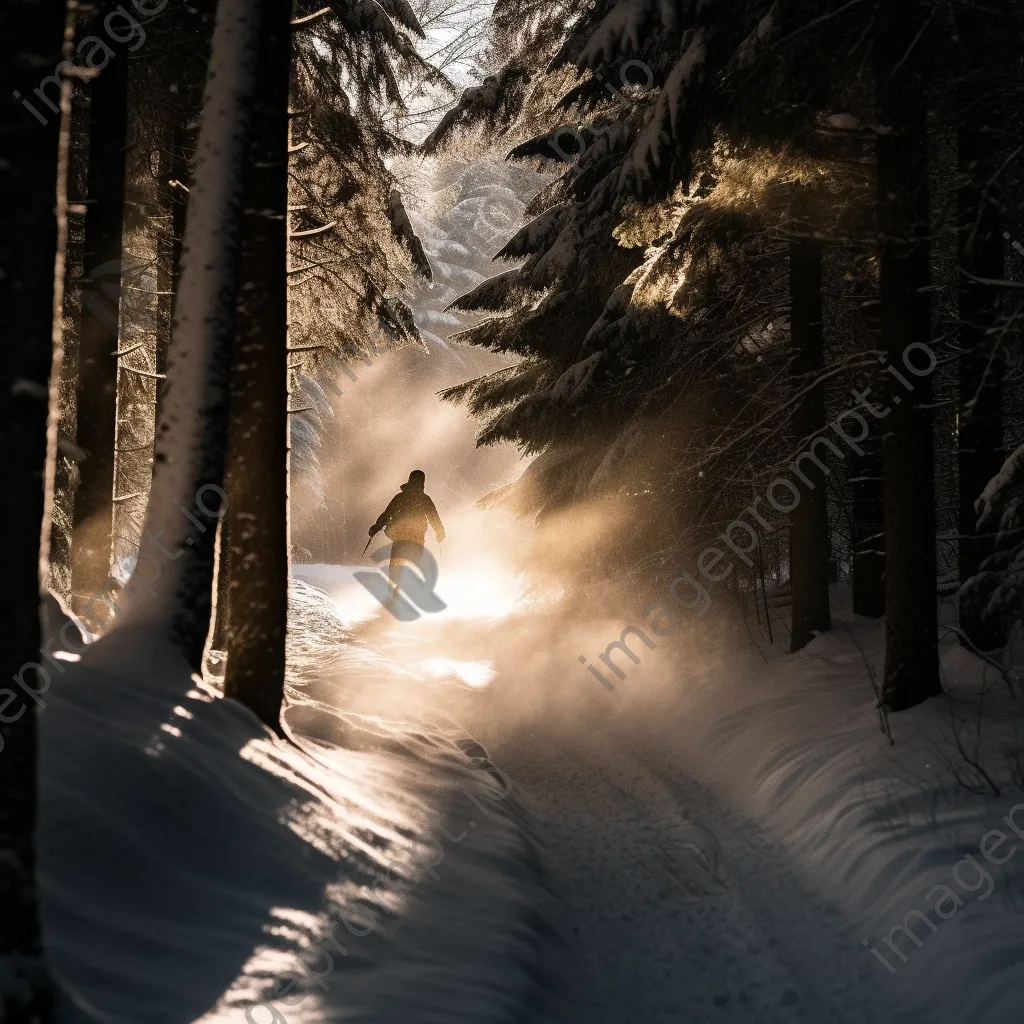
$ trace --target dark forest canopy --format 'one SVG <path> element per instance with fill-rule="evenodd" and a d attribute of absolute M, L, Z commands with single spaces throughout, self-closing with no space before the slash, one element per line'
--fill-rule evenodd
<path fill-rule="evenodd" d="M 533 161 L 560 174 L 527 209 L 535 217 L 494 258 L 521 263 L 457 300 L 455 308 L 493 314 L 458 337 L 517 358 L 513 367 L 449 391 L 484 419 L 480 443 L 511 441 L 538 457 L 519 485 L 494 498 L 528 514 L 552 515 L 585 502 L 605 501 L 620 509 L 621 530 L 573 578 L 582 591 L 609 576 L 649 592 L 651 575 L 688 565 L 780 474 L 797 480 L 801 497 L 792 517 L 746 518 L 735 534 L 757 533 L 757 559 L 730 551 L 734 586 L 753 592 L 766 574 L 793 587 L 795 648 L 828 623 L 827 583 L 841 573 L 853 581 L 855 608 L 872 616 L 889 609 L 890 657 L 885 700 L 897 708 L 938 690 L 933 588 L 951 588 L 977 574 L 991 549 L 977 534 L 975 501 L 1021 439 L 1018 265 L 1011 247 L 1016 214 L 1006 201 L 1020 183 L 1020 59 L 1011 42 L 1021 29 L 1019 5 L 959 3 L 691 3 L 630 0 L 552 5 L 510 0 L 494 7 L 490 74 L 446 115 L 423 148 L 438 152 L 461 138 L 507 140 L 509 160 Z M 868 434 L 850 447 L 825 428 L 841 416 L 868 415 Z M 980 615 L 966 626 L 982 647 L 997 647 L 1008 623 Z M 867 390 L 894 400 L 884 421 L 864 413 Z M 793 477 L 793 463 L 818 437 L 826 456 Z M 923 376 L 906 369 L 905 354 L 931 366 Z"/>

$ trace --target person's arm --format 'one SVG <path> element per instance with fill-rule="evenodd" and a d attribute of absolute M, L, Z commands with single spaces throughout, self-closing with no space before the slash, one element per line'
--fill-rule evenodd
<path fill-rule="evenodd" d="M 370 537 L 374 536 L 384 528 L 388 523 L 393 513 L 393 507 L 398 497 L 391 500 L 385 510 L 370 528 L 369 533 Z"/>
<path fill-rule="evenodd" d="M 443 542 L 445 538 L 445 531 L 433 501 L 428 496 L 427 501 L 428 502 L 427 515 L 428 521 L 435 533 L 439 542 Z"/>

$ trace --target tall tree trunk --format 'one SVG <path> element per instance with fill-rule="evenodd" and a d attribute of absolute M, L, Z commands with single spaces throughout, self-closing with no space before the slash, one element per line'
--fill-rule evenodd
<path fill-rule="evenodd" d="M 274 0 L 219 0 L 196 157 L 196 168 L 189 198 L 179 293 L 163 401 L 158 411 L 153 478 L 137 565 L 126 587 L 130 599 L 113 624 L 110 640 L 127 631 L 164 632 L 196 671 L 200 671 L 210 618 L 216 523 L 224 512 L 222 489 L 227 431 L 228 389 L 237 308 L 242 236 L 243 179 L 249 156 L 252 110 L 257 88 L 257 57 L 261 16 Z"/>
<path fill-rule="evenodd" d="M 183 125 L 177 116 L 172 116 L 159 157 L 159 188 L 165 220 L 157 244 L 157 300 L 156 373 L 166 373 L 168 349 L 172 332 L 175 294 L 178 286 L 185 224 L 188 166 Z M 158 402 L 161 388 L 158 383 Z"/>
<path fill-rule="evenodd" d="M 290 3 L 276 3 L 262 26 L 260 53 L 260 87 L 255 110 L 256 124 L 246 194 L 246 217 L 239 324 L 231 381 L 231 404 L 227 475 L 230 504 L 227 527 L 228 548 L 227 657 L 225 694 L 246 704 L 266 723 L 279 731 L 284 684 L 288 586 L 287 454 L 287 289 L 288 102 L 291 50 Z"/>
<path fill-rule="evenodd" d="M 227 646 L 228 626 L 229 616 L 228 609 L 230 576 L 229 571 L 229 523 L 230 517 L 226 514 L 221 520 L 218 530 L 215 576 L 216 584 L 214 596 L 214 624 L 209 643 L 210 649 L 225 653 Z"/>
<path fill-rule="evenodd" d="M 61 132 L 60 115 L 38 118 L 19 102 L 61 61 L 65 23 L 64 0 L 6 0 L 0 8 L 0 36 L 13 42 L 0 65 L 0 194 L 4 195 L 0 231 L 0 390 L 0 450 L 4 452 L 5 482 L 0 498 L 4 528 L 0 533 L 0 668 L 7 687 L 0 714 L 0 954 L 5 978 L 0 986 L 0 1018 L 8 1024 L 49 1024 L 55 1017 L 55 993 L 44 958 L 37 899 L 34 840 L 37 792 L 36 705 L 9 681 L 27 677 L 29 687 L 44 688 L 34 680 L 41 642 L 39 613 L 41 542 L 44 517 L 49 384 L 54 358 L 54 310 L 62 301 L 60 277 L 55 294 L 55 257 L 63 240 L 55 211 L 64 207 L 58 193 L 58 160 Z M 54 84 L 47 94 L 55 98 Z"/>
<path fill-rule="evenodd" d="M 79 338 L 76 445 L 86 454 L 79 466 L 80 477 L 74 503 L 71 558 L 72 606 L 96 628 L 105 624 L 95 620 L 95 609 L 105 607 L 93 599 L 102 594 L 109 576 L 112 542 L 116 425 L 118 323 L 120 299 L 127 121 L 127 55 L 118 53 L 100 73 L 91 85 L 89 170 L 88 177 L 89 196 L 85 222 L 84 261 Z"/>
<path fill-rule="evenodd" d="M 871 618 L 879 618 L 885 614 L 885 530 L 882 441 L 873 431 L 859 443 L 864 455 L 850 454 L 850 481 L 852 500 L 852 576 L 853 613 Z"/>
<path fill-rule="evenodd" d="M 74 497 L 79 475 L 79 452 L 75 443 L 75 397 L 77 385 L 78 347 L 77 331 L 63 332 L 57 453 L 54 470 L 53 507 L 48 527 L 49 552 L 47 585 L 57 593 L 70 598 L 71 538 Z M 64 247 L 64 281 L 82 281 L 85 274 L 83 264 L 84 212 L 88 207 L 81 202 L 88 194 L 88 108 L 85 96 L 86 83 L 73 77 L 67 83 L 71 93 L 71 110 L 68 128 L 68 159 L 66 191 L 68 199 L 67 241 Z M 79 324 L 81 311 L 79 287 L 65 287 L 62 314 L 64 324 Z"/>
<path fill-rule="evenodd" d="M 790 568 L 792 587 L 792 620 L 791 651 L 797 651 L 811 641 L 816 633 L 831 629 L 828 583 L 830 544 L 825 473 L 814 461 L 802 460 L 801 472 L 806 479 L 800 483 L 800 501 L 791 515 L 790 544 Z M 826 427 L 824 383 L 819 379 L 823 365 L 822 266 L 821 244 L 809 237 L 792 240 L 789 251 L 791 306 L 791 337 L 794 353 L 792 370 L 797 388 L 812 386 L 804 396 L 793 417 L 794 438 L 800 450 Z"/>
<path fill-rule="evenodd" d="M 979 283 L 977 278 L 1002 279 L 1004 275 L 1004 251 L 997 176 L 1005 154 L 994 146 L 997 133 L 991 132 L 985 119 L 996 114 L 984 102 L 975 79 L 976 61 L 985 56 L 984 13 L 965 5 L 958 13 L 957 24 L 962 50 L 961 122 L 958 135 L 960 184 L 958 198 L 960 275 L 959 280 L 959 406 L 958 435 L 959 511 L 959 572 L 961 584 L 980 571 L 982 561 L 993 549 L 993 543 L 977 534 L 974 504 L 1005 459 L 1002 414 L 1002 361 L 987 333 L 996 323 L 998 309 L 997 294 L 994 288 Z M 992 622 L 977 621 L 962 610 L 961 625 L 971 643 L 986 651 L 1005 646 L 1007 636 Z"/>
<path fill-rule="evenodd" d="M 851 453 L 849 477 L 851 493 L 851 550 L 852 562 L 851 579 L 853 612 L 875 620 L 885 615 L 885 552 L 886 548 L 884 498 L 883 453 L 882 436 L 874 429 L 869 429 L 866 438 L 858 443 L 863 454 Z M 861 303 L 863 323 L 871 348 L 879 345 L 878 303 L 874 300 Z M 868 286 L 874 292 L 873 279 Z M 861 382 L 860 387 L 864 388 L 868 382 Z"/>
<path fill-rule="evenodd" d="M 938 666 L 934 474 L 930 376 L 912 376 L 906 360 L 922 368 L 931 349 L 907 346 L 929 346 L 931 338 L 930 307 L 928 153 L 925 61 L 927 52 L 926 14 L 919 0 L 899 3 L 881 3 L 878 8 L 875 42 L 880 128 L 877 143 L 878 216 L 880 237 L 880 332 L 890 378 L 890 402 L 883 445 L 886 540 L 886 651 L 883 703 L 893 711 L 911 707 L 941 692 Z"/>
<path fill-rule="evenodd" d="M 157 372 L 166 373 L 167 353 L 172 332 L 175 300 L 180 274 L 191 163 L 195 152 L 195 137 L 191 126 L 200 114 L 206 68 L 208 63 L 215 8 L 215 0 L 192 0 L 187 4 L 172 5 L 153 27 L 151 45 L 157 48 L 154 77 L 160 84 L 160 102 L 163 110 L 157 175 L 162 217 L 157 244 L 157 273 L 158 283 L 156 361 Z"/>

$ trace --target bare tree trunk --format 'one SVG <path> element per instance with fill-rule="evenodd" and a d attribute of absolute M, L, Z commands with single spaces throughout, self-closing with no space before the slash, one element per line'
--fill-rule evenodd
<path fill-rule="evenodd" d="M 247 215 L 238 334 L 232 371 L 227 483 L 230 505 L 227 526 L 228 549 L 227 658 L 225 694 L 246 704 L 268 725 L 279 730 L 284 684 L 289 566 L 288 540 L 287 291 L 288 103 L 291 52 L 290 3 L 275 4 L 262 25 L 260 56 L 260 87 L 255 110 L 256 125 L 245 202 Z"/>
<path fill-rule="evenodd" d="M 216 584 L 214 598 L 214 623 L 209 645 L 212 650 L 224 652 L 227 648 L 229 614 L 228 609 L 230 585 L 229 562 L 230 543 L 229 538 L 229 526 L 230 516 L 225 515 L 219 524 L 215 573 Z"/>
<path fill-rule="evenodd" d="M 825 474 L 814 461 L 803 460 L 801 471 L 808 482 L 801 482 L 799 503 L 791 514 L 790 547 L 790 568 L 792 587 L 792 620 L 791 651 L 797 651 L 811 641 L 816 633 L 831 630 L 828 580 L 830 545 Z M 794 438 L 800 448 L 826 428 L 824 383 L 819 379 L 823 364 L 822 261 L 820 242 L 809 237 L 792 240 L 789 255 L 791 306 L 791 337 L 794 353 L 792 368 L 795 385 L 801 389 L 813 384 L 800 403 L 793 417 Z"/>
<path fill-rule="evenodd" d="M 36 116 L 18 100 L 24 94 L 35 100 L 33 89 L 61 60 L 65 23 L 64 0 L 6 0 L 0 8 L 0 36 L 13 42 L 0 65 L 0 189 L 4 202 L 0 226 L 0 390 L 0 449 L 4 453 L 5 485 L 0 496 L 3 529 L 0 533 L 0 665 L 3 680 L 34 679 L 41 644 L 39 610 L 41 549 L 45 504 L 49 382 L 54 363 L 54 308 L 62 302 L 59 277 L 55 296 L 55 256 L 63 240 L 58 229 L 58 163 L 62 117 L 47 110 Z M 49 1024 L 54 1019 L 56 994 L 44 958 L 37 899 L 34 841 L 37 793 L 36 707 L 19 689 L 9 688 L 0 719 L 0 954 L 4 976 L 0 991 L 0 1018 L 7 1024 Z M 47 94 L 58 108 L 55 85 L 50 85 Z"/>
<path fill-rule="evenodd" d="M 926 14 L 919 0 L 879 4 L 875 41 L 880 133 L 877 142 L 877 184 L 880 239 L 880 329 L 891 381 L 884 448 L 886 547 L 886 653 L 883 703 L 892 711 L 909 708 L 941 692 L 938 667 L 934 475 L 930 376 L 912 376 L 904 356 L 918 366 L 926 364 L 931 338 L 930 305 L 928 154 L 925 62 L 927 51 Z"/>
<path fill-rule="evenodd" d="M 71 555 L 72 606 L 96 628 L 106 623 L 95 621 L 93 609 L 105 607 L 92 599 L 102 594 L 109 576 L 112 539 L 116 428 L 118 321 L 120 300 L 127 122 L 127 55 L 118 54 L 91 84 L 88 204 L 86 214 L 78 357 L 76 444 L 86 454 L 79 466 L 80 477 L 74 501 Z"/>
<path fill-rule="evenodd" d="M 177 117 L 173 117 L 166 134 L 165 143 L 159 154 L 159 185 L 166 221 L 158 238 L 157 265 L 157 305 L 156 372 L 166 374 L 168 348 L 172 332 L 175 294 L 178 286 L 185 224 L 188 167 L 183 126 Z M 158 402 L 161 388 L 158 382 Z"/>
<path fill-rule="evenodd" d="M 162 83 L 163 121 L 157 163 L 157 181 L 162 217 L 157 242 L 157 314 L 155 356 L 155 372 L 165 376 L 180 276 L 191 168 L 195 154 L 195 137 L 192 126 L 200 114 L 214 19 L 215 0 L 193 0 L 189 4 L 172 7 L 162 17 L 153 34 L 152 44 L 163 52 L 157 57 L 158 79 Z M 165 394 L 163 381 L 158 379 L 156 399 L 158 412 Z"/>
<path fill-rule="evenodd" d="M 860 442 L 864 455 L 850 454 L 850 481 L 852 500 L 852 580 L 853 610 L 856 614 L 871 618 L 879 618 L 885 614 L 885 528 L 882 447 L 881 439 L 873 433 Z"/>
<path fill-rule="evenodd" d="M 111 641 L 122 631 L 163 631 L 196 671 L 201 671 L 203 650 L 209 629 L 216 525 L 225 510 L 223 484 L 228 408 L 228 387 L 237 308 L 241 252 L 244 171 L 248 162 L 253 103 L 257 90 L 257 52 L 261 14 L 273 1 L 219 0 L 197 148 L 196 169 L 189 198 L 178 303 L 168 361 L 164 399 L 158 411 L 153 478 L 138 562 L 127 586 L 131 600 L 112 626 Z"/>
<path fill-rule="evenodd" d="M 862 454 L 850 453 L 851 521 L 851 545 L 852 565 L 851 576 L 853 612 L 875 620 L 885 615 L 885 553 L 886 549 L 885 526 L 883 452 L 882 437 L 874 430 L 870 430 L 864 440 L 859 442 Z M 879 346 L 878 302 L 872 301 L 861 306 L 865 329 L 872 349 Z M 865 387 L 867 382 L 862 380 L 860 387 Z M 869 286 L 874 292 L 874 282 Z"/>
<path fill-rule="evenodd" d="M 47 586 L 70 599 L 71 543 L 74 497 L 79 475 L 79 455 L 75 441 L 78 340 L 76 331 L 64 331 L 62 339 L 62 350 L 57 454 L 54 469 L 53 509 L 48 525 L 49 553 Z M 86 84 L 79 79 L 70 79 L 67 84 L 71 94 L 71 109 L 69 125 L 67 181 L 68 211 L 67 239 L 64 250 L 64 297 L 62 316 L 64 324 L 79 324 L 81 310 L 79 288 L 70 284 L 81 281 L 85 274 L 83 263 L 84 212 L 88 207 L 80 201 L 88 197 L 88 107 L 84 92 Z"/>
<path fill-rule="evenodd" d="M 984 119 L 996 113 L 987 107 L 974 81 L 975 60 L 984 57 L 984 13 L 965 5 L 958 13 L 957 24 L 962 50 L 961 122 L 958 133 L 960 185 L 958 196 L 960 272 L 959 281 L 959 406 L 958 435 L 959 517 L 959 567 L 961 584 L 980 571 L 982 560 L 994 550 L 992 542 L 977 535 L 975 504 L 989 480 L 997 474 L 1005 458 L 1002 415 L 1002 391 L 1003 363 L 987 333 L 997 321 L 998 297 L 994 288 L 980 283 L 977 279 L 1002 280 L 1005 271 L 1001 212 L 998 202 L 998 172 L 1006 154 L 995 147 L 994 136 Z M 991 621 L 984 623 L 971 617 L 969 610 L 961 609 L 961 626 L 970 642 L 986 651 L 1006 646 L 1006 635 Z"/>

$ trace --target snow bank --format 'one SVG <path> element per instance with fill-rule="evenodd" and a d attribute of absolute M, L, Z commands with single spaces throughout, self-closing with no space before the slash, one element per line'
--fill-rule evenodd
<path fill-rule="evenodd" d="M 881 677 L 883 654 L 882 626 L 847 614 L 835 616 L 835 628 L 796 655 L 751 651 L 724 656 L 714 667 L 687 673 L 672 694 L 646 692 L 638 679 L 629 701 L 678 763 L 788 849 L 804 879 L 842 906 L 850 925 L 850 945 L 862 952 L 878 987 L 891 987 L 895 1004 L 919 1006 L 898 1019 L 995 1024 L 1019 1020 L 1024 998 L 1024 793 L 1020 788 L 1021 716 L 998 674 L 951 642 L 942 645 L 945 696 L 891 718 L 894 747 L 881 732 L 871 679 Z M 957 750 L 956 734 L 970 756 L 980 748 L 981 766 L 1001 792 L 996 796 L 979 770 L 969 767 Z M 959 775 L 978 795 L 955 783 Z"/>
<path fill-rule="evenodd" d="M 154 632 L 125 629 L 110 643 L 100 640 L 55 678 L 41 722 L 40 875 L 47 946 L 54 969 L 78 1010 L 67 1019 L 181 1024 L 186 1021 L 219 1022 L 503 1022 L 532 1020 L 547 983 L 540 965 L 550 957 L 549 899 L 542 866 L 501 768 L 490 764 L 483 749 L 462 737 L 409 733 L 338 711 L 295 692 L 286 720 L 296 744 L 274 737 L 252 714 L 191 673 L 175 650 Z M 299 646 L 298 676 L 316 675 L 315 648 L 307 632 Z M 307 624 L 328 614 L 307 592 L 299 619 Z"/>

